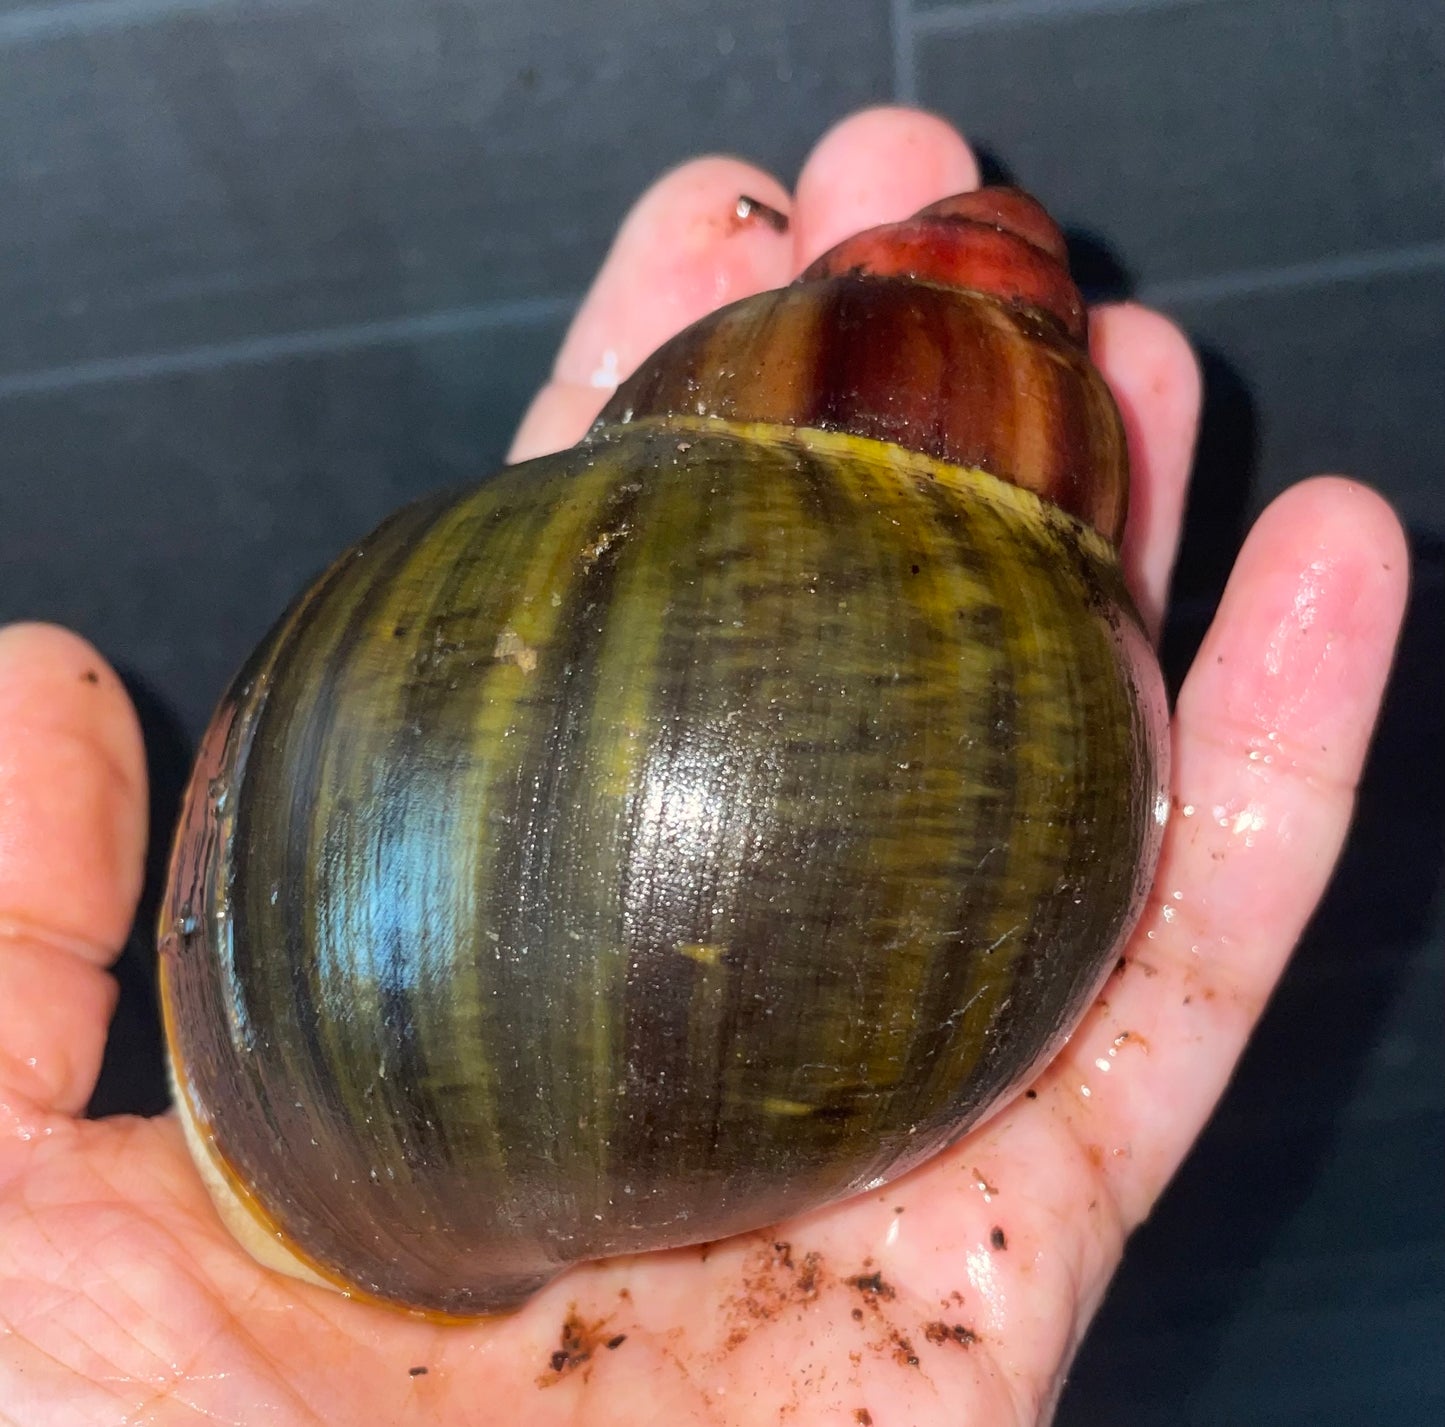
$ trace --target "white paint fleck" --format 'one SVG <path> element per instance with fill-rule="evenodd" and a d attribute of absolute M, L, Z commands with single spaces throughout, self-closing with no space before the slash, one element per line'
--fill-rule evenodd
<path fill-rule="evenodd" d="M 589 377 L 589 385 L 598 390 L 614 391 L 619 383 L 618 353 L 609 347 L 602 352 L 599 365 Z"/>

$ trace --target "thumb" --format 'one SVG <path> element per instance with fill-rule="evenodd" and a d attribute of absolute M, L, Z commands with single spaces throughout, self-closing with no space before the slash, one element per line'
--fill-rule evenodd
<path fill-rule="evenodd" d="M 24 1125 L 33 1112 L 79 1113 L 94 1088 L 115 997 L 114 984 L 106 970 L 128 934 L 142 880 L 147 818 L 144 755 L 137 718 L 118 677 L 83 639 L 55 627 L 27 623 L 0 629 L 0 1140 Z"/>

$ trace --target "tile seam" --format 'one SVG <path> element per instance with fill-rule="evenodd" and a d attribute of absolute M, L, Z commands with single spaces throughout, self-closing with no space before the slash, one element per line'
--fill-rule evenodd
<path fill-rule="evenodd" d="M 163 351 L 93 359 L 0 376 L 0 399 L 49 394 L 71 388 L 175 376 L 294 357 L 315 356 L 437 337 L 463 336 L 564 320 L 580 301 L 576 296 L 526 298 L 389 319 L 336 325 L 301 331 L 269 334 Z"/>

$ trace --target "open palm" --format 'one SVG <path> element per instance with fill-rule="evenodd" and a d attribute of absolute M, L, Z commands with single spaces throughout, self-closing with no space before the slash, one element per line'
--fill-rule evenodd
<path fill-rule="evenodd" d="M 132 919 L 146 833 L 143 759 L 135 717 L 113 672 L 77 637 L 36 625 L 0 631 L 0 1421 L 24 1423 L 629 1423 L 1022 1423 L 1045 1419 L 1130 1232 L 1148 1212 L 1216 1101 L 1337 856 L 1399 623 L 1406 577 L 1402 533 L 1379 498 L 1343 479 L 1314 479 L 1280 498 L 1252 532 L 1174 715 L 1174 809 L 1155 892 L 1133 944 L 1070 1045 L 1023 1098 L 939 1157 L 886 1190 L 740 1240 L 574 1269 L 512 1317 L 450 1327 L 359 1304 L 263 1271 L 229 1242 L 189 1161 L 174 1116 L 84 1121 L 115 993 L 106 969 Z M 885 109 L 849 119 L 819 143 L 791 197 L 771 178 L 731 159 L 700 160 L 665 177 L 635 208 L 516 441 L 519 459 L 574 442 L 615 382 L 664 338 L 717 305 L 783 283 L 835 240 L 976 184 L 976 166 L 963 140 L 932 117 Z M 1144 617 L 1157 626 L 1175 548 L 1200 394 L 1188 345 L 1164 319 L 1132 305 L 1095 312 L 1092 346 L 1125 414 L 1136 476 L 1125 563 Z M 737 217 L 740 193 L 792 214 L 790 231 Z"/>

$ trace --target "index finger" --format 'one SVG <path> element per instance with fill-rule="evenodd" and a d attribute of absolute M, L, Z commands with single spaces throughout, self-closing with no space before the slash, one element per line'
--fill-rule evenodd
<path fill-rule="evenodd" d="M 801 169 L 796 202 L 774 177 L 735 158 L 714 157 L 695 160 L 664 176 L 641 198 L 624 221 L 606 261 L 565 337 L 551 379 L 529 408 L 508 458 L 518 462 L 579 440 L 617 384 L 666 339 L 725 303 L 787 284 L 823 247 L 852 232 L 906 215 L 941 197 L 977 185 L 977 168 L 966 142 L 942 120 L 915 110 L 882 107 L 848 117 L 823 136 Z M 744 195 L 791 219 L 790 226 L 739 217 L 738 202 Z"/>

